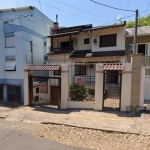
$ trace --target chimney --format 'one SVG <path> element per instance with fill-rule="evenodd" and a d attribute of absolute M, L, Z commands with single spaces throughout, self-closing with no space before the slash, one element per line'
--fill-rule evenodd
<path fill-rule="evenodd" d="M 58 19 L 58 15 L 56 15 L 56 22 L 54 22 L 53 30 L 57 30 L 59 27 Z"/>

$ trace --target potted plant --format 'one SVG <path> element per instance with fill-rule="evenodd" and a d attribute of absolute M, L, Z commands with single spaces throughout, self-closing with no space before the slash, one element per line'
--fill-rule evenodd
<path fill-rule="evenodd" d="M 89 99 L 92 100 L 95 94 L 95 89 L 89 89 L 89 96 L 90 94 Z"/>

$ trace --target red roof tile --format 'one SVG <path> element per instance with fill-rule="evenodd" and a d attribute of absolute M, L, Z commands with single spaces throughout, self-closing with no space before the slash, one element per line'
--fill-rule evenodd
<path fill-rule="evenodd" d="M 61 66 L 59 65 L 27 65 L 24 70 L 26 71 L 29 70 L 37 70 L 50 71 L 59 70 Z"/>
<path fill-rule="evenodd" d="M 124 70 L 124 65 L 120 64 L 104 64 L 103 69 L 104 70 L 119 70 L 117 71 L 121 70 Z"/>

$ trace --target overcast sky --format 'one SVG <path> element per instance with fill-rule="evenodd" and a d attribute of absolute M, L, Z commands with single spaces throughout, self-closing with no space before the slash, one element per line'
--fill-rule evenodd
<path fill-rule="evenodd" d="M 47 16 L 54 21 L 56 20 L 55 17 L 57 13 L 59 17 L 58 19 L 60 26 L 72 26 L 86 24 L 93 24 L 93 26 L 104 25 L 112 21 L 116 21 L 114 17 L 116 17 L 120 15 L 123 17 L 128 16 L 134 14 L 134 12 L 128 12 L 120 11 L 108 8 L 94 3 L 89 0 L 41 0 L 41 5 L 43 13 Z M 134 10 L 139 9 L 139 12 L 146 11 L 150 0 L 95 0 L 95 1 L 103 3 L 107 5 L 108 5 L 120 8 Z M 40 10 L 40 6 L 38 1 L 36 0 L 1 0 L 1 2 L 0 9 L 9 8 L 13 8 L 17 7 L 17 3 L 18 3 L 18 7 L 25 6 L 34 6 Z M 63 4 L 61 3 L 64 3 L 83 10 L 88 12 L 88 13 L 78 10 Z M 135 16 L 128 18 L 124 19 L 126 20 L 134 20 Z M 148 7 L 149 11 L 146 12 L 146 14 L 150 13 L 150 6 Z M 145 15 L 145 13 L 141 13 L 140 16 L 141 17 Z M 49 6 L 45 5 L 48 4 Z"/>

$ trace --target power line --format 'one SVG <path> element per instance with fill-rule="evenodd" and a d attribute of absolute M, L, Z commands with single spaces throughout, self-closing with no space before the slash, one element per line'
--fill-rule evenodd
<path fill-rule="evenodd" d="M 69 14 L 83 18 L 84 18 L 95 21 L 99 21 L 104 22 L 100 20 L 97 20 L 85 17 L 81 16 L 77 14 L 76 14 L 63 10 L 59 8 L 57 8 L 46 3 L 42 2 L 40 3 L 43 4 L 52 8 L 65 12 Z M 38 2 L 40 1 L 36 0 L 34 1 L 38 1 Z"/>
<path fill-rule="evenodd" d="M 62 4 L 70 7 L 83 12 L 93 15 L 99 17 L 109 20 L 111 19 L 109 19 L 104 17 L 93 13 L 87 11 L 73 6 L 62 2 L 57 0 L 53 0 L 55 1 Z"/>
<path fill-rule="evenodd" d="M 119 10 L 125 11 L 136 12 L 132 10 L 127 10 L 119 8 L 114 7 L 100 3 L 93 0 L 89 0 L 97 4 L 110 8 L 118 10 Z"/>
<path fill-rule="evenodd" d="M 129 18 L 136 15 L 134 14 L 126 17 L 120 18 L 123 19 Z M 111 21 L 113 22 L 109 22 L 101 25 L 102 26 L 112 23 L 117 22 L 115 21 Z M 147 11 L 150 11 L 150 9 L 145 11 L 139 12 L 139 14 L 143 13 Z"/>
<path fill-rule="evenodd" d="M 45 28 L 46 35 L 47 37 L 47 31 L 44 18 L 42 10 L 41 4 L 40 0 L 39 1 L 39 3 L 42 14 L 43 23 Z"/>
<path fill-rule="evenodd" d="M 144 15 L 144 18 L 150 5 L 150 1 L 149 1 L 147 9 Z"/>
<path fill-rule="evenodd" d="M 127 6 L 127 10 L 129 6 L 131 0 L 129 0 Z M 125 16 L 126 18 L 127 11 L 125 12 Z"/>

